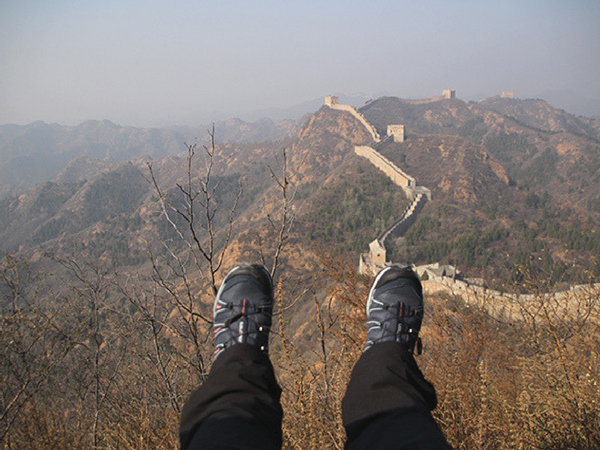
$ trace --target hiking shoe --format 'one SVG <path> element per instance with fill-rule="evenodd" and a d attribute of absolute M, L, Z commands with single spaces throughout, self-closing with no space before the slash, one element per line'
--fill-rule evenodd
<path fill-rule="evenodd" d="M 241 264 L 231 270 L 224 279 L 216 296 L 214 306 L 214 332 L 215 344 L 214 359 L 227 348 L 239 343 L 246 343 L 254 346 L 263 351 L 268 352 L 268 337 L 271 323 L 273 304 L 273 289 L 271 277 L 264 266 L 255 264 Z"/>
<path fill-rule="evenodd" d="M 419 278 L 410 267 L 393 266 L 382 269 L 375 279 L 368 296 L 367 309 L 367 339 L 365 351 L 375 344 L 383 342 L 394 341 L 402 343 L 407 351 L 412 354 L 417 343 L 417 353 L 421 353 L 421 343 L 418 336 L 423 316 L 423 305 L 422 288 Z"/>

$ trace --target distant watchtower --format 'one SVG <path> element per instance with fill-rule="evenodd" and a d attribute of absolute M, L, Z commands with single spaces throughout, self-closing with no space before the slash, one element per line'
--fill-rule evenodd
<path fill-rule="evenodd" d="M 382 242 L 376 239 L 376 240 L 372 241 L 369 245 L 370 250 L 369 255 L 372 262 L 375 267 L 384 267 L 386 262 L 386 250 Z"/>
<path fill-rule="evenodd" d="M 336 96 L 327 96 L 326 95 L 324 104 L 327 106 L 331 107 L 339 104 L 339 98 Z"/>
<path fill-rule="evenodd" d="M 443 97 L 447 99 L 454 99 L 455 97 L 455 90 L 454 90 L 446 89 L 448 90 L 443 90 L 442 94 L 442 98 Z"/>
<path fill-rule="evenodd" d="M 504 92 L 501 94 L 501 98 L 505 98 L 512 99 L 514 98 L 514 93 L 512 92 Z"/>
<path fill-rule="evenodd" d="M 389 136 L 393 136 L 394 143 L 395 142 L 404 142 L 405 140 L 405 127 L 406 126 L 397 124 L 395 125 L 388 125 L 387 128 L 387 135 Z"/>

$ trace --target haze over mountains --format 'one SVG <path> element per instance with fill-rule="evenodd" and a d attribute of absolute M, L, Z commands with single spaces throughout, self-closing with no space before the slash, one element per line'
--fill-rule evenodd
<path fill-rule="evenodd" d="M 440 261 L 457 264 L 473 275 L 508 280 L 511 264 L 534 263 L 557 272 L 556 279 L 571 279 L 584 272 L 599 275 L 600 238 L 600 121 L 566 113 L 543 101 L 494 98 L 468 103 L 455 99 L 421 102 L 382 96 L 358 109 L 383 136 L 389 123 L 406 125 L 406 141 L 398 144 L 386 139 L 373 147 L 433 192 L 433 201 L 429 202 L 405 237 L 397 240 L 391 252 L 393 259 L 424 263 Z M 148 181 L 148 161 L 152 160 L 159 180 L 171 195 L 176 195 L 176 184 L 185 174 L 182 170 L 184 142 L 206 136 L 206 128 L 184 131 L 124 128 L 107 121 L 88 121 L 74 128 L 37 123 L 26 126 L 0 126 L 1 183 L 0 234 L 3 251 L 31 252 L 37 249 L 58 249 L 78 240 L 97 256 L 111 257 L 123 265 L 144 264 L 145 242 L 156 242 L 173 237 L 160 214 L 155 193 Z M 359 254 L 378 233 L 396 219 L 407 203 L 403 193 L 364 159 L 354 154 L 353 145 L 372 142 L 364 126 L 348 113 L 323 107 L 303 121 L 261 121 L 250 123 L 234 120 L 217 123 L 219 199 L 225 209 L 233 204 L 235 187 L 241 181 L 245 187 L 235 220 L 236 254 L 251 257 L 255 237 L 265 225 L 266 211 L 278 211 L 277 194 L 268 170 L 276 165 L 284 146 L 297 177 L 294 182 L 298 195 L 294 206 L 297 217 L 291 241 L 302 258 L 295 258 L 295 265 L 310 264 L 316 243 Z"/>
<path fill-rule="evenodd" d="M 323 102 L 321 97 L 287 108 L 274 108 L 251 111 L 241 115 L 244 119 L 227 117 L 224 113 L 198 113 L 191 116 L 180 125 L 166 128 L 140 128 L 116 125 L 108 120 L 89 120 L 76 126 L 64 126 L 39 122 L 21 126 L 12 124 L 0 125 L 0 198 L 10 193 L 16 194 L 40 182 L 52 180 L 69 161 L 80 156 L 117 161 L 125 160 L 142 155 L 153 156 L 176 154 L 181 150 L 183 141 L 192 142 L 199 137 L 204 137 L 212 122 L 216 120 L 216 137 L 219 142 L 235 142 L 239 143 L 281 140 L 297 133 L 306 116 L 317 110 Z M 593 118 L 600 118 L 600 102 L 579 96 L 569 91 L 544 92 L 540 97 L 551 99 L 550 103 L 575 115 L 583 115 Z M 359 107 L 374 98 L 364 94 L 347 95 L 339 94 L 341 103 Z M 482 97 L 466 99 L 480 101 Z M 203 123 L 204 125 L 185 125 Z M 388 94 L 380 93 L 378 97 Z"/>

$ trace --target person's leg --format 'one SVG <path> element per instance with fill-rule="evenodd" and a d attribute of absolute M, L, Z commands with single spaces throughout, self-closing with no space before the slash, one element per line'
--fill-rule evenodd
<path fill-rule="evenodd" d="M 342 402 L 342 416 L 347 435 L 346 448 L 350 450 L 369 449 L 373 450 L 390 449 L 446 449 L 450 448 L 430 412 L 438 404 L 434 387 L 426 380 L 416 364 L 413 354 L 416 345 L 423 315 L 422 288 L 417 276 L 409 269 L 392 266 L 383 270 L 377 277 L 370 292 L 367 307 L 368 327 L 366 348 L 353 370 L 346 394 Z"/>
<path fill-rule="evenodd" d="M 232 270 L 223 281 L 215 300 L 214 318 L 215 346 L 215 361 L 206 382 L 193 392 L 183 409 L 180 426 L 180 440 L 182 450 L 211 449 L 281 449 L 281 424 L 283 415 L 280 403 L 281 390 L 277 382 L 268 354 L 268 334 L 271 322 L 273 295 L 272 285 L 269 275 L 261 265 L 240 265 Z"/>
<path fill-rule="evenodd" d="M 437 400 L 434 388 L 423 376 L 412 355 L 408 354 L 402 344 L 397 342 L 384 342 L 374 345 L 363 354 L 354 367 L 349 385 L 342 403 L 342 415 L 347 434 L 347 449 L 353 450 L 366 449 L 445 449 L 449 447 L 429 411 L 436 407 Z"/>
<path fill-rule="evenodd" d="M 279 400 L 281 391 L 276 381 L 272 366 L 267 355 L 255 347 L 247 344 L 239 344 L 224 350 L 215 362 L 205 383 L 193 393 L 185 405 L 182 413 L 180 429 L 181 449 L 217 448 L 248 449 L 277 449 L 281 447 L 281 428 L 282 412 Z"/>

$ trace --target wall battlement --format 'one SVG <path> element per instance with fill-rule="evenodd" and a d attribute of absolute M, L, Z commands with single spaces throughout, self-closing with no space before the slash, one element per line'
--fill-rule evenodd
<path fill-rule="evenodd" d="M 497 291 L 440 273 L 439 263 L 414 267 L 414 269 L 421 278 L 426 272 L 429 280 L 424 283 L 424 288 L 439 291 L 446 291 L 454 295 L 459 295 L 467 303 L 485 309 L 490 315 L 498 320 L 507 320 L 514 321 L 523 319 L 523 306 L 539 306 L 541 302 L 547 303 L 551 299 L 561 312 L 574 315 L 578 302 L 569 302 L 569 298 L 597 298 L 600 284 L 591 284 L 573 286 L 567 290 L 542 294 L 511 294 Z"/>
<path fill-rule="evenodd" d="M 416 220 L 416 215 L 424 205 L 428 198 L 420 192 L 406 209 L 400 218 L 381 233 L 376 239 L 384 244 L 390 236 L 396 236 L 403 235 Z"/>
<path fill-rule="evenodd" d="M 339 98 L 336 96 L 326 96 L 325 99 L 324 104 L 327 106 L 332 107 L 339 104 Z"/>
<path fill-rule="evenodd" d="M 403 189 L 409 199 L 411 199 L 411 203 L 399 218 L 379 235 L 376 240 L 371 243 L 371 247 L 376 243 L 380 245 L 385 249 L 385 242 L 390 236 L 403 235 L 416 220 L 416 216 L 427 200 L 431 200 L 431 192 L 428 188 L 416 185 L 416 180 L 405 173 L 386 158 L 372 148 L 367 146 L 355 146 L 355 153 L 360 156 L 367 158 L 373 165 L 379 169 L 386 175 L 397 185 Z M 375 273 L 389 264 L 385 259 L 385 251 L 383 253 L 384 262 L 377 258 L 373 257 L 373 253 L 372 248 L 368 254 L 361 254 L 359 261 L 359 273 L 364 274 Z"/>
<path fill-rule="evenodd" d="M 361 254 L 359 261 L 359 273 L 364 274 L 375 273 L 389 264 L 386 260 L 385 243 L 389 236 L 403 235 L 416 220 L 416 216 L 427 200 L 431 200 L 431 192 L 428 188 L 416 185 L 416 180 L 405 173 L 386 158 L 370 147 L 366 146 L 355 146 L 355 153 L 366 158 L 386 175 L 397 185 L 403 189 L 409 199 L 411 199 L 411 203 L 397 220 L 382 232 L 370 245 L 370 252 L 367 254 Z M 377 252 L 378 257 L 374 256 L 373 246 L 379 246 L 383 248 L 383 251 Z"/>

